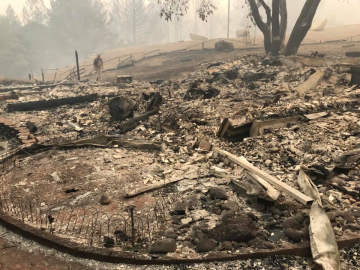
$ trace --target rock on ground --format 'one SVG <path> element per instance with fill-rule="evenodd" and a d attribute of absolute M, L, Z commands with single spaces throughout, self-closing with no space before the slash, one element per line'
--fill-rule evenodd
<path fill-rule="evenodd" d="M 177 248 L 175 240 L 171 239 L 165 239 L 163 240 L 159 240 L 150 246 L 149 251 L 149 253 L 156 254 L 163 254 L 175 252 Z"/>

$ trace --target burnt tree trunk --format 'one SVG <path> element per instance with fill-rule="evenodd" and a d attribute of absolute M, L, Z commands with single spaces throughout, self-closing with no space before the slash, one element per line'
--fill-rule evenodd
<path fill-rule="evenodd" d="M 276 56 L 280 52 L 281 48 L 280 29 L 280 0 L 273 0 L 272 3 L 272 38 L 271 55 Z"/>
<path fill-rule="evenodd" d="M 270 15 L 270 9 L 263 0 L 260 0 L 260 2 L 263 6 L 264 7 L 267 14 L 267 23 L 263 22 L 263 21 L 259 12 L 259 9 L 257 5 L 256 0 L 249 0 L 249 2 L 251 10 L 252 15 L 256 24 L 264 36 L 264 45 L 266 54 L 271 52 L 271 46 L 272 42 L 271 37 L 271 31 L 270 24 L 271 20 Z"/>
<path fill-rule="evenodd" d="M 292 32 L 288 43 L 285 51 L 285 55 L 295 55 L 297 52 L 301 44 L 311 27 L 313 19 L 316 13 L 318 7 L 321 1 L 322 0 L 307 0 L 297 21 Z"/>
<path fill-rule="evenodd" d="M 286 0 L 280 0 L 280 14 L 281 18 L 280 27 L 280 36 L 281 46 L 284 51 L 285 48 L 285 41 L 287 26 L 288 22 L 287 5 Z"/>

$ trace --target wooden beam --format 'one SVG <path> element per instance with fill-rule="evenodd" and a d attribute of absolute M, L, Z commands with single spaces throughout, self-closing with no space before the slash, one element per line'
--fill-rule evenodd
<path fill-rule="evenodd" d="M 216 152 L 221 155 L 226 157 L 233 162 L 239 165 L 243 168 L 256 175 L 273 185 L 279 190 L 280 190 L 286 193 L 294 198 L 301 203 L 305 205 L 307 205 L 314 201 L 313 200 L 313 199 L 284 183 L 277 179 L 276 177 L 272 176 L 249 163 L 238 157 L 226 151 L 216 147 L 213 147 L 213 151 Z"/>
<path fill-rule="evenodd" d="M 157 189 L 161 188 L 170 184 L 178 182 L 184 180 L 190 179 L 194 179 L 198 178 L 198 175 L 196 171 L 190 171 L 190 172 L 184 175 L 180 176 L 175 176 L 172 178 L 168 180 L 161 181 L 157 183 L 145 186 L 138 189 L 133 190 L 129 192 L 126 191 L 125 193 L 127 198 L 134 197 L 143 193 Z"/>
<path fill-rule="evenodd" d="M 276 201 L 280 195 L 280 192 L 274 188 L 266 181 L 257 175 L 251 172 L 246 171 L 250 177 L 256 181 L 261 185 L 263 186 L 267 193 L 270 198 L 274 201 Z M 243 157 L 240 158 L 250 166 L 252 165 Z"/>

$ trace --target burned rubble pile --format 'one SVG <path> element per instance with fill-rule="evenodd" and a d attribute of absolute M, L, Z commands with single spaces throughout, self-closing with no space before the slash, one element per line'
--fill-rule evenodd
<path fill-rule="evenodd" d="M 214 253 L 226 256 L 263 250 L 274 250 L 307 246 L 322 239 L 322 232 L 329 236 L 325 247 L 320 245 L 317 258 L 320 262 L 326 248 L 336 246 L 333 241 L 359 236 L 360 228 L 360 170 L 360 149 L 359 90 L 357 85 L 351 86 L 351 66 L 344 63 L 326 68 L 304 66 L 299 59 L 264 60 L 257 56 L 251 55 L 235 61 L 209 63 L 182 80 L 131 83 L 122 85 L 117 84 L 93 85 L 82 83 L 71 86 L 60 86 L 37 96 L 25 96 L 14 102 L 20 103 L 95 94 L 99 97 L 92 101 L 79 104 L 58 106 L 44 110 L 18 111 L 8 110 L 10 102 L 1 104 L 4 118 L 21 122 L 32 121 L 38 127 L 34 133 L 39 145 L 53 145 L 103 135 L 112 136 L 118 140 L 144 140 L 162 144 L 160 151 L 123 150 L 120 142 L 114 150 L 113 145 L 96 143 L 111 149 L 74 149 L 58 153 L 51 149 L 51 158 L 44 152 L 23 158 L 22 167 L 32 185 L 29 190 L 15 183 L 11 173 L 3 176 L 4 190 L 26 196 L 44 187 L 53 171 L 43 171 L 37 176 L 30 167 L 35 160 L 39 166 L 46 162 L 75 161 L 75 167 L 83 164 L 91 177 L 81 180 L 71 179 L 72 183 L 79 191 L 69 196 L 57 196 L 58 191 L 69 186 L 56 180 L 54 191 L 46 184 L 49 198 L 53 204 L 61 205 L 78 198 L 80 193 L 89 195 L 76 201 L 88 206 L 100 207 L 106 214 L 124 210 L 130 205 L 137 205 L 135 210 L 143 213 L 154 211 L 150 194 L 161 192 L 162 196 L 175 195 L 176 202 L 169 206 L 168 217 L 160 227 L 152 232 L 151 241 L 139 240 L 140 252 L 154 258 L 161 256 L 192 259 L 209 256 Z M 125 181 L 109 183 L 124 176 L 129 170 L 136 171 L 136 178 L 127 177 Z M 116 234 L 106 238 L 112 249 L 115 245 Z M 314 216 L 321 220 L 325 227 L 316 228 Z M 103 175 L 100 185 L 93 172 Z M 128 158 L 132 160 L 129 166 L 120 165 Z M 98 200 L 107 201 L 101 207 Z M 335 251 L 333 261 L 339 261 Z M 60 171 L 56 174 L 66 175 Z"/>

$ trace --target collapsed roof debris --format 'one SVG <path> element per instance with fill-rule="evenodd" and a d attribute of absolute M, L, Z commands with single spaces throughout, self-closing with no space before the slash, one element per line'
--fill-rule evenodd
<path fill-rule="evenodd" d="M 340 269 L 339 254 L 336 241 L 359 236 L 360 228 L 359 181 L 360 177 L 359 138 L 360 130 L 358 85 L 349 88 L 352 74 L 349 66 L 311 67 L 296 64 L 299 59 L 280 59 L 272 62 L 253 55 L 235 61 L 207 63 L 183 80 L 161 81 L 150 83 L 133 81 L 99 85 L 83 83 L 45 88 L 39 93 L 20 96 L 17 100 L 9 100 L 0 103 L 4 119 L 25 125 L 30 120 L 34 128 L 30 137 L 38 142 L 21 156 L 21 169 L 15 167 L 2 177 L 3 192 L 47 203 L 53 221 L 45 226 L 30 220 L 23 220 L 34 226 L 81 244 L 124 251 L 136 249 L 143 258 L 197 259 L 216 254 L 224 256 L 261 251 L 311 246 L 315 262 L 330 269 Z M 89 222 L 95 222 L 94 236 L 83 235 L 77 220 L 68 213 L 75 213 Z M 5 108 L 22 108 L 28 104 L 46 104 L 48 101 L 61 106 L 46 106 L 34 111 L 14 110 L 7 112 Z M 131 225 L 127 218 L 116 221 L 118 217 L 128 217 L 130 212 L 133 220 L 140 220 L 146 224 L 142 230 L 136 222 L 132 231 L 121 228 Z M 97 97 L 82 103 L 57 103 L 86 96 Z M 65 230 L 58 216 L 70 216 Z M 99 217 L 96 221 L 80 211 L 81 207 L 93 217 L 96 213 Z M 1 133 L 1 143 L 7 140 L 6 134 Z M 2 147 L 4 153 L 10 149 Z M 106 232 L 98 228 L 109 228 Z M 40 204 L 39 209 L 46 207 Z"/>

